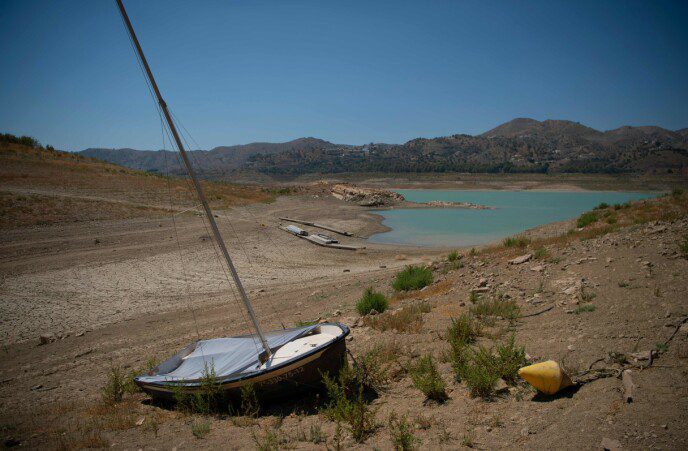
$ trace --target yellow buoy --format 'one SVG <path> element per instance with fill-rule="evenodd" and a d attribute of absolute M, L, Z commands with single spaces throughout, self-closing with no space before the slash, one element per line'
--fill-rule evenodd
<path fill-rule="evenodd" d="M 558 363 L 550 360 L 521 368 L 518 372 L 518 375 L 539 391 L 549 395 L 553 395 L 562 389 L 573 385 L 569 376 L 563 371 Z"/>

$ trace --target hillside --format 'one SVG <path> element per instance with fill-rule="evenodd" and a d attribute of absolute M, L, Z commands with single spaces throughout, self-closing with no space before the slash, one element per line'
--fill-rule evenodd
<path fill-rule="evenodd" d="M 477 136 L 461 134 L 430 139 L 418 138 L 401 145 L 370 145 L 365 149 L 318 149 L 305 152 L 288 152 L 270 155 L 259 155 L 252 157 L 249 166 L 258 171 L 275 174 L 299 174 L 311 172 L 443 172 L 505 173 L 514 172 L 537 173 L 631 173 L 635 172 L 688 173 L 688 138 L 680 133 L 654 127 L 625 127 L 607 132 L 601 132 L 570 121 L 536 121 L 532 119 L 517 119 Z"/>
<path fill-rule="evenodd" d="M 475 136 L 462 134 L 433 138 L 418 138 L 401 145 L 380 143 L 358 146 L 335 144 L 315 138 L 302 138 L 285 143 L 256 143 L 238 146 L 217 147 L 209 151 L 193 151 L 192 156 L 202 176 L 209 178 L 223 178 L 238 170 L 247 170 L 270 175 L 299 175 L 311 173 L 377 172 L 388 173 L 414 172 L 529 173 L 688 173 L 688 133 L 685 129 L 673 131 L 654 126 L 626 126 L 602 132 L 572 121 L 560 120 L 539 121 L 527 118 L 518 118 Z M 87 149 L 80 154 L 147 171 L 178 174 L 182 172 L 175 154 L 162 151 L 138 151 L 130 149 Z"/>
<path fill-rule="evenodd" d="M 254 155 L 268 155 L 288 151 L 305 151 L 334 145 L 318 138 L 300 138 L 288 142 L 276 143 L 257 142 L 243 145 L 225 146 L 216 147 L 209 151 L 198 150 L 188 151 L 200 174 L 205 177 L 219 177 L 230 171 L 240 168 Z M 153 151 L 142 151 L 128 148 L 116 149 L 90 148 L 79 153 L 80 155 L 98 159 L 134 169 L 153 172 L 175 174 L 179 175 L 185 173 L 177 153 L 163 150 Z"/>
<path fill-rule="evenodd" d="M 197 203 L 186 179 L 172 177 L 164 177 L 124 167 L 75 154 L 41 147 L 35 142 L 29 145 L 0 140 L 0 228 L 109 219 L 119 219 L 152 215 L 169 214 L 169 209 L 186 209 Z M 204 186 L 214 207 L 222 208 L 256 202 L 266 202 L 275 198 L 270 191 L 260 188 L 211 182 L 205 182 Z"/>

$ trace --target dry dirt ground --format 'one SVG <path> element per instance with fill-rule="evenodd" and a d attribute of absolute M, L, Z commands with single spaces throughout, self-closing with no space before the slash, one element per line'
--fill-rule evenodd
<path fill-rule="evenodd" d="M 627 449 L 685 449 L 688 445 L 688 336 L 681 324 L 688 316 L 688 260 L 680 254 L 679 245 L 688 232 L 688 222 L 683 214 L 623 227 L 605 234 L 558 235 L 572 227 L 571 223 L 554 224 L 529 234 L 546 238 L 526 249 L 487 248 L 474 255 L 465 252 L 460 265 L 448 265 L 436 251 L 375 247 L 358 252 L 338 251 L 310 245 L 274 228 L 283 214 L 319 220 L 364 236 L 379 227 L 376 219 L 360 208 L 313 196 L 298 196 L 221 213 L 219 219 L 254 298 L 258 315 L 269 330 L 320 317 L 338 320 L 353 327 L 348 347 L 357 356 L 379 345 L 395 354 L 392 377 L 372 403 L 378 428 L 359 445 L 344 426 L 340 440 L 345 447 L 392 449 L 388 419 L 392 413 L 408 416 L 419 448 L 529 448 L 598 449 L 603 438 L 614 440 Z M 143 394 L 126 395 L 123 403 L 106 408 L 99 398 L 110 366 L 139 369 L 151 358 L 162 359 L 194 339 L 239 333 L 248 330 L 240 309 L 227 288 L 202 222 L 197 216 L 179 216 L 175 227 L 157 217 L 6 231 L 2 239 L 2 365 L 0 369 L 0 426 L 5 444 L 30 448 L 213 449 L 241 449 L 275 445 L 281 448 L 320 449 L 336 447 L 336 426 L 313 407 L 315 397 L 266 405 L 257 420 L 241 421 L 226 415 L 201 417 L 151 405 Z M 469 294 L 482 280 L 487 287 L 484 295 L 516 300 L 524 317 L 511 322 L 499 319 L 479 342 L 488 345 L 513 333 L 534 361 L 556 359 L 574 372 L 593 367 L 621 368 L 608 359 L 610 352 L 662 351 L 649 368 L 630 370 L 638 391 L 632 403 L 625 403 L 619 377 L 602 378 L 554 397 L 542 397 L 522 385 L 502 390 L 490 400 L 472 398 L 464 384 L 455 383 L 451 367 L 442 357 L 448 348 L 444 335 L 451 318 L 470 309 Z M 354 305 L 366 286 L 373 286 L 392 297 L 392 312 L 420 301 L 432 306 L 412 332 L 378 331 L 357 316 Z M 436 358 L 450 398 L 443 404 L 429 403 L 404 371 L 418 356 L 430 353 Z M 424 290 L 395 297 L 390 287 L 394 272 L 407 263 L 435 260 L 435 282 Z M 517 266 L 507 261 L 542 244 L 547 253 Z M 38 335 L 50 332 L 64 338 L 39 346 Z M 596 309 L 576 313 L 582 299 Z M 323 441 L 315 444 L 312 430 L 322 430 Z"/>
<path fill-rule="evenodd" d="M 0 149 L 1 196 L 0 247 L 0 431 L 4 447 L 54 449 L 113 448 L 124 449 L 258 449 L 392 448 L 389 419 L 392 413 L 409 418 L 416 446 L 424 449 L 495 448 L 596 449 L 605 437 L 629 449 L 686 449 L 688 445 L 688 338 L 684 321 L 688 316 L 688 261 L 679 249 L 688 232 L 687 195 L 639 204 L 625 211 L 611 210 L 586 229 L 568 235 L 572 222 L 553 224 L 526 233 L 533 241 L 522 250 L 496 245 L 471 253 L 463 249 L 459 265 L 444 261 L 448 250 L 370 246 L 357 252 L 328 249 L 309 244 L 275 228 L 284 215 L 319 221 L 354 233 L 357 237 L 341 239 L 347 244 L 366 245 L 364 237 L 380 229 L 379 219 L 362 209 L 313 192 L 274 199 L 274 192 L 219 184 L 210 187 L 218 207 L 218 220 L 266 330 L 320 318 L 340 321 L 352 327 L 348 348 L 357 357 L 377 347 L 387 355 L 388 378 L 371 404 L 377 426 L 363 443 L 355 443 L 346 424 L 340 430 L 317 409 L 323 400 L 314 394 L 290 401 L 264 405 L 258 419 L 193 415 L 151 404 L 143 393 L 128 394 L 114 406 L 102 403 L 101 392 L 111 367 L 140 371 L 150 359 L 162 360 L 195 339 L 239 334 L 249 330 L 202 220 L 187 201 L 176 203 L 173 217 L 160 199 L 145 194 L 168 186 L 168 180 L 68 156 Z M 623 367 L 608 356 L 655 349 L 660 352 L 650 367 L 641 369 L 628 362 L 637 390 L 633 403 L 625 403 L 619 377 L 602 378 L 550 398 L 537 395 L 523 384 L 503 388 L 489 400 L 471 397 L 465 383 L 457 383 L 445 356 L 448 349 L 445 333 L 451 319 L 470 309 L 469 293 L 482 284 L 484 299 L 514 299 L 522 315 L 513 321 L 497 319 L 478 340 L 489 347 L 514 333 L 533 361 L 557 359 L 573 372 L 606 367 L 613 376 Z M 383 319 L 423 302 L 430 310 L 404 332 L 380 331 L 355 313 L 355 303 L 369 285 L 391 297 L 391 309 L 378 317 Z M 425 353 L 434 355 L 450 398 L 442 404 L 428 402 L 409 377 L 408 367 Z M 433 266 L 435 282 L 423 290 L 396 295 L 389 286 L 396 271 L 413 262 Z M 510 258 L 539 249 L 536 259 L 517 265 L 508 264 Z"/>

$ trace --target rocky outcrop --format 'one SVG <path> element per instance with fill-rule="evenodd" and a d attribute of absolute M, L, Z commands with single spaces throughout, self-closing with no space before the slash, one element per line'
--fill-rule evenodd
<path fill-rule="evenodd" d="M 355 203 L 361 206 L 383 206 L 392 205 L 404 201 L 404 197 L 400 194 L 391 191 L 380 189 L 362 188 L 347 184 L 336 184 L 331 189 L 331 194 L 335 197 L 342 200 Z"/>

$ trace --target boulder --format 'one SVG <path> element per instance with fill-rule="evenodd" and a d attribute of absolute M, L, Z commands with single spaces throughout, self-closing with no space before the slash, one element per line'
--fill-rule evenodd
<path fill-rule="evenodd" d="M 533 256 L 532 253 L 527 253 L 529 254 L 522 255 L 515 258 L 511 260 L 509 260 L 509 264 L 516 265 L 521 264 L 527 262 L 531 260 Z"/>

